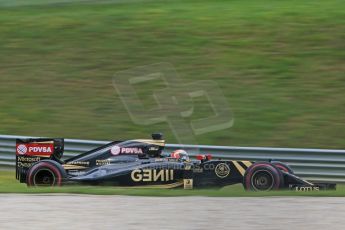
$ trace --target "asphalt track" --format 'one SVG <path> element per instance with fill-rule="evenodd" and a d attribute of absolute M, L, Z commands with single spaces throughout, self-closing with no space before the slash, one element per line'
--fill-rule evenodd
<path fill-rule="evenodd" d="M 262 229 L 266 230 L 273 229 L 310 229 L 314 230 L 321 229 L 344 229 L 345 221 L 345 198 L 297 197 L 249 198 L 219 198 L 197 197 L 148 197 L 73 195 L 0 195 L 0 229 L 46 229 L 100 229 L 128 229 L 174 229 L 178 230 L 185 229 Z"/>

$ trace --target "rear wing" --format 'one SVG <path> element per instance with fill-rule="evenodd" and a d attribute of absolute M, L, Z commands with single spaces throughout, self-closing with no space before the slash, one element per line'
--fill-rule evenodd
<path fill-rule="evenodd" d="M 26 175 L 29 168 L 35 163 L 44 159 L 52 159 L 58 161 L 60 160 L 63 154 L 64 150 L 64 139 L 60 138 L 55 139 L 41 138 L 34 138 L 30 139 L 16 139 L 16 179 L 22 182 L 26 182 Z"/>

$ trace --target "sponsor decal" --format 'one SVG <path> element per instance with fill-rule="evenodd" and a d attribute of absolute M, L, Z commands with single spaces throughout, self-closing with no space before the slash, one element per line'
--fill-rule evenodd
<path fill-rule="evenodd" d="M 32 157 L 18 156 L 17 160 L 21 162 L 36 162 L 41 160 L 41 158 L 39 157 Z"/>
<path fill-rule="evenodd" d="M 177 162 L 179 160 L 175 158 L 168 158 L 166 159 L 170 162 Z"/>
<path fill-rule="evenodd" d="M 86 171 L 74 170 L 70 170 L 69 169 L 68 174 L 75 176 L 80 176 L 86 173 L 84 172 Z"/>
<path fill-rule="evenodd" d="M 215 171 L 216 175 L 220 178 L 224 178 L 228 176 L 230 173 L 230 167 L 225 163 L 221 163 L 216 166 Z"/>
<path fill-rule="evenodd" d="M 133 147 L 129 148 L 130 147 L 125 148 L 121 148 L 118 146 L 113 146 L 111 149 L 111 151 L 112 155 L 127 154 L 143 154 L 143 153 L 142 149 L 137 147 Z"/>
<path fill-rule="evenodd" d="M 83 170 L 88 168 L 87 166 L 83 166 L 71 164 L 64 164 L 62 165 L 64 169 L 69 171 L 70 170 Z"/>
<path fill-rule="evenodd" d="M 17 165 L 18 168 L 30 168 L 34 163 L 20 162 L 18 162 Z"/>
<path fill-rule="evenodd" d="M 159 149 L 159 147 L 151 147 L 150 146 L 149 151 L 158 151 Z"/>
<path fill-rule="evenodd" d="M 20 168 L 27 168 L 31 167 L 34 163 L 39 161 L 42 159 L 39 157 L 21 156 L 17 156 L 17 167 Z"/>
<path fill-rule="evenodd" d="M 126 154 L 143 154 L 143 152 L 141 148 L 134 147 L 132 148 L 121 148 L 121 153 Z"/>
<path fill-rule="evenodd" d="M 184 185 L 184 189 L 193 189 L 193 179 L 184 179 L 183 181 Z"/>
<path fill-rule="evenodd" d="M 110 160 L 106 159 L 107 160 L 96 160 L 96 164 L 97 166 L 108 165 L 110 164 Z"/>
<path fill-rule="evenodd" d="M 295 191 L 309 192 L 310 191 L 318 191 L 321 189 L 318 187 L 295 187 Z"/>
<path fill-rule="evenodd" d="M 131 174 L 131 179 L 135 182 L 147 182 L 166 181 L 170 181 L 174 180 L 174 171 L 172 170 L 159 170 L 145 169 L 141 170 L 139 169 L 135 169 L 137 170 L 133 170 Z"/>
<path fill-rule="evenodd" d="M 187 170 L 191 170 L 192 166 L 190 165 L 185 165 L 184 169 Z"/>
<path fill-rule="evenodd" d="M 48 156 L 52 155 L 54 150 L 54 145 L 52 144 L 31 143 L 30 143 L 26 144 L 20 144 L 16 146 L 16 149 L 17 155 L 24 155 L 33 156 L 37 155 Z"/>
<path fill-rule="evenodd" d="M 119 155 L 121 151 L 121 148 L 118 146 L 113 146 L 111 149 L 112 156 L 113 155 Z"/>
<path fill-rule="evenodd" d="M 21 144 L 17 146 L 17 153 L 20 155 L 25 155 L 27 153 L 27 149 L 26 145 L 22 144 Z"/>
<path fill-rule="evenodd" d="M 72 161 L 74 162 L 70 162 L 66 165 L 82 165 L 87 166 L 91 163 L 87 161 Z"/>
<path fill-rule="evenodd" d="M 203 173 L 203 168 L 198 165 L 196 165 L 193 169 L 193 173 Z"/>

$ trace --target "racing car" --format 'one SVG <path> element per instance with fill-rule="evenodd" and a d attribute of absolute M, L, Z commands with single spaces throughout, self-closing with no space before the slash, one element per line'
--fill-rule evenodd
<path fill-rule="evenodd" d="M 72 157 L 66 160 L 62 160 L 64 149 L 64 138 L 42 138 L 16 139 L 16 179 L 30 186 L 59 186 L 73 184 L 98 185 L 108 185 L 129 187 L 182 188 L 187 189 L 198 188 L 221 187 L 242 183 L 245 190 L 254 191 L 266 191 L 282 189 L 291 189 L 301 191 L 309 191 L 325 189 L 335 189 L 335 184 L 315 184 L 298 177 L 288 165 L 277 161 L 258 162 L 248 161 L 212 159 L 212 155 L 206 154 L 197 155 L 195 159 L 191 159 L 185 150 L 177 150 L 170 154 L 163 153 L 165 142 L 161 133 L 152 134 L 152 139 L 140 139 L 121 141 L 115 141 L 84 153 Z"/>

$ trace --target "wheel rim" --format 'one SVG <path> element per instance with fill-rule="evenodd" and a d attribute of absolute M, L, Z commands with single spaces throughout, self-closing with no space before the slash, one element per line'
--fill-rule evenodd
<path fill-rule="evenodd" d="M 44 168 L 46 169 L 41 169 L 39 170 L 34 174 L 33 181 L 34 186 L 51 186 L 55 185 L 56 179 L 56 178 L 53 172 L 49 169 Z"/>
<path fill-rule="evenodd" d="M 257 191 L 267 191 L 272 190 L 273 187 L 275 183 L 274 177 L 270 171 L 264 170 L 257 170 L 253 175 L 251 180 L 252 188 Z"/>

